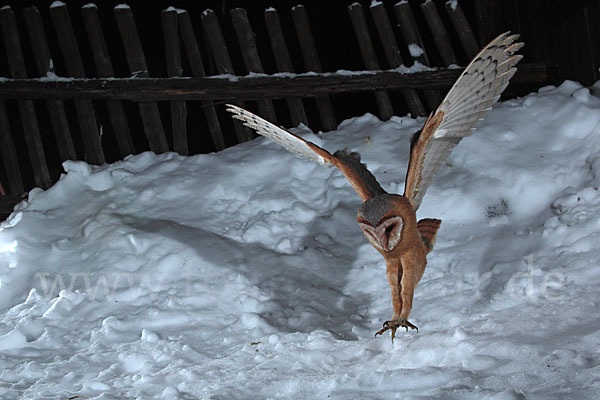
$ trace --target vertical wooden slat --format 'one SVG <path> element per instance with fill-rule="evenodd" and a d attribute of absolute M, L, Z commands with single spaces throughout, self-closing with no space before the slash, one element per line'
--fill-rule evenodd
<path fill-rule="evenodd" d="M 302 5 L 292 7 L 292 16 L 299 42 L 305 66 L 308 71 L 312 71 L 320 73 L 323 72 L 307 13 L 306 8 Z M 315 97 L 317 108 L 321 122 L 325 132 L 337 129 L 337 122 L 330 97 L 322 95 Z"/>
<path fill-rule="evenodd" d="M 131 9 L 126 5 L 119 5 L 114 8 L 114 12 L 118 27 L 125 50 L 129 68 L 133 77 L 150 77 L 134 18 Z M 143 123 L 146 136 L 151 150 L 156 153 L 161 153 L 169 151 L 159 112 L 157 102 L 139 102 L 140 113 Z"/>
<path fill-rule="evenodd" d="M 49 72 L 54 73 L 51 57 L 39 10 L 35 7 L 24 8 L 23 12 L 38 72 L 41 77 L 46 76 Z M 77 157 L 70 130 L 64 106 L 63 101 L 49 99 L 46 102 L 49 112 L 51 122 L 56 139 L 58 149 L 61 161 L 78 159 Z"/>
<path fill-rule="evenodd" d="M 181 77 L 183 74 L 177 22 L 177 12 L 173 7 L 162 11 L 161 15 L 166 57 L 167 71 L 169 77 Z M 184 155 L 188 155 L 187 130 L 186 117 L 187 119 L 187 111 L 185 101 L 170 101 L 171 111 L 172 132 L 173 144 L 173 150 L 178 153 Z"/>
<path fill-rule="evenodd" d="M 458 35 L 460 41 L 467 55 L 468 59 L 473 59 L 477 54 L 479 50 L 479 46 L 475 37 L 475 36 L 458 0 L 453 0 L 445 3 L 446 8 L 451 21 Z"/>
<path fill-rule="evenodd" d="M 91 47 L 96 67 L 98 77 L 105 78 L 110 77 L 114 77 L 114 72 L 112 64 L 105 41 L 96 6 L 92 4 L 82 6 L 82 14 L 88 37 Z M 106 105 L 110 121 L 113 128 L 118 146 L 122 157 L 135 153 L 134 146 L 125 112 L 121 102 L 109 100 Z"/>
<path fill-rule="evenodd" d="M 371 70 L 379 70 L 380 68 L 369 32 L 367 26 L 366 19 L 362 7 L 359 3 L 354 3 L 347 7 L 350 15 L 350 16 L 359 45 L 359 46 L 364 63 L 367 68 Z M 393 114 L 393 109 L 387 92 L 383 91 L 376 91 L 374 93 L 379 112 L 379 115 L 382 120 L 388 120 Z"/>
<path fill-rule="evenodd" d="M 33 101 L 28 100 L 18 101 L 25 138 L 36 184 L 43 188 L 48 188 L 52 184 L 41 139 L 34 106 Z M 15 16 L 10 7 L 6 6 L 0 9 L 0 19 L 10 72 L 13 78 L 23 79 L 27 78 L 20 40 L 17 28 Z"/>
<path fill-rule="evenodd" d="M 456 65 L 458 62 L 449 39 L 448 34 L 443 24 L 438 12 L 435 3 L 432 1 L 421 4 L 421 7 L 428 25 L 432 33 L 434 41 L 443 63 L 447 66 L 454 64 Z"/>
<path fill-rule="evenodd" d="M 287 45 L 286 45 L 281 27 L 279 16 L 277 12 L 273 7 L 265 10 L 264 16 L 271 45 L 277 68 L 280 72 L 287 72 L 294 73 L 293 68 Z M 301 123 L 308 124 L 306 113 L 302 102 L 300 98 L 286 97 L 285 100 L 287 103 L 293 125 L 296 126 Z"/>
<path fill-rule="evenodd" d="M 503 9 L 503 0 L 474 0 L 475 10 L 477 20 L 478 28 L 479 43 L 481 47 L 485 46 L 494 38 L 503 32 L 504 28 L 502 27 Z M 535 6 L 536 11 L 543 9 L 542 3 L 538 6 Z M 534 3 L 530 1 L 522 3 Z"/>
<path fill-rule="evenodd" d="M 383 47 L 389 64 L 391 68 L 396 68 L 404 64 L 391 24 L 388 14 L 383 3 L 373 3 L 370 8 L 378 33 L 381 42 Z M 402 95 L 408 106 L 411 113 L 415 116 L 426 116 L 427 112 L 420 99 L 416 90 L 412 89 L 401 89 Z"/>
<path fill-rule="evenodd" d="M 0 99 L 0 150 L 8 179 L 8 193 L 24 193 L 24 188 L 22 178 L 20 172 L 17 155 L 5 107 L 4 101 Z"/>
<path fill-rule="evenodd" d="M 177 15 L 178 17 L 178 23 L 186 51 L 187 56 L 191 66 L 192 72 L 195 77 L 205 77 L 205 72 L 197 42 L 188 12 L 184 10 L 179 10 Z M 203 101 L 202 103 L 204 112 L 214 146 L 218 151 L 225 149 L 225 144 L 219 121 L 214 107 L 210 101 Z"/>
<path fill-rule="evenodd" d="M 77 78 L 81 78 L 85 77 L 85 73 L 75 34 L 71 22 L 67 7 L 64 3 L 56 2 L 50 6 L 50 12 L 54 25 L 58 40 L 65 62 L 67 70 L 70 76 Z M 95 111 L 90 100 L 74 100 L 75 107 L 78 120 L 86 153 L 85 156 L 86 161 L 92 164 L 103 164 L 105 160 L 101 143 L 101 139 L 96 122 Z"/>
<path fill-rule="evenodd" d="M 411 48 L 411 45 L 419 47 L 417 48 L 413 48 L 410 52 L 413 59 L 426 66 L 430 65 L 429 60 L 420 35 L 412 11 L 408 2 L 400 2 L 393 6 L 402 32 L 407 45 Z M 434 90 L 424 90 L 424 93 L 427 104 L 430 109 L 435 110 L 442 100 L 442 98 L 439 92 Z"/>
<path fill-rule="evenodd" d="M 264 69 L 261 61 L 258 52 L 255 36 L 250 25 L 247 15 L 246 10 L 239 8 L 235 8 L 230 11 L 233 24 L 240 47 L 245 66 L 248 72 L 260 73 L 264 73 Z M 272 123 L 277 124 L 277 119 L 272 101 L 270 100 L 257 101 L 257 106 L 260 114 Z"/>
<path fill-rule="evenodd" d="M 212 52 L 217 70 L 221 74 L 228 74 L 235 75 L 232 62 L 228 52 L 218 19 L 213 10 L 207 9 L 201 14 L 202 25 L 205 31 L 207 39 L 209 37 L 208 43 Z M 252 139 L 254 134 L 238 120 L 234 118 L 233 123 L 237 138 L 239 142 L 247 141 Z M 235 102 L 238 106 L 245 107 L 244 102 Z"/>

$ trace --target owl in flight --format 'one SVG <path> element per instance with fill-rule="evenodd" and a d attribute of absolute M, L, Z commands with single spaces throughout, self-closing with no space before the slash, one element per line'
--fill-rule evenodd
<path fill-rule="evenodd" d="M 326 166 L 335 166 L 343 173 L 363 201 L 357 213 L 357 222 L 371 245 L 383 256 L 392 299 L 393 315 L 375 335 L 381 334 L 390 329 L 392 341 L 398 327 L 417 329 L 408 319 L 411 311 L 414 291 L 424 272 L 427 261 L 426 256 L 433 248 L 441 220 L 435 219 L 422 219 L 417 222 L 416 212 L 435 174 L 450 152 L 462 139 L 470 134 L 498 99 L 516 71 L 515 67 L 523 55 L 514 54 L 525 44 L 517 41 L 518 36 L 506 32 L 495 39 L 484 48 L 465 69 L 435 112 L 431 114 L 420 131 L 414 134 L 411 141 L 410 156 L 403 195 L 387 193 L 361 161 L 359 154 L 341 150 L 332 154 L 317 145 L 271 123 L 242 108 L 232 105 L 226 106 L 233 116 L 258 133 L 271 139 L 292 152 Z"/>

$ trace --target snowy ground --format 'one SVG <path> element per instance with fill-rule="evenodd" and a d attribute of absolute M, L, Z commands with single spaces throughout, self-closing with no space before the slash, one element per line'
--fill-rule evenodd
<path fill-rule="evenodd" d="M 460 143 L 426 195 L 418 216 L 444 219 L 424 277 L 417 289 L 411 319 L 421 330 L 400 334 L 393 344 L 388 336 L 373 337 L 383 321 L 391 317 L 391 304 L 383 259 L 370 247 L 354 220 L 360 200 L 340 173 L 298 158 L 264 138 L 215 154 L 190 157 L 145 153 L 108 166 L 91 167 L 81 161 L 65 163 L 66 175 L 48 191 L 35 190 L 0 230 L 0 399 L 68 398 L 76 395 L 97 399 L 149 398 L 212 399 L 284 398 L 521 399 L 593 399 L 600 393 L 600 150 L 600 84 L 589 89 L 570 82 L 497 105 L 473 136 Z M 367 115 L 343 122 L 337 131 L 320 136 L 301 129 L 301 134 L 332 151 L 346 146 L 359 152 L 387 191 L 402 192 L 410 134 L 419 128 L 424 119 L 394 118 L 386 123 Z"/>

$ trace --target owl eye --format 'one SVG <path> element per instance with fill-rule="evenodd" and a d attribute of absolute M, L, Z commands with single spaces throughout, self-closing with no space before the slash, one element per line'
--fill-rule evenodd
<path fill-rule="evenodd" d="M 396 247 L 399 242 L 401 238 L 403 223 L 402 217 L 394 217 L 385 221 L 382 225 L 383 230 L 386 244 L 387 250 L 391 250 Z"/>

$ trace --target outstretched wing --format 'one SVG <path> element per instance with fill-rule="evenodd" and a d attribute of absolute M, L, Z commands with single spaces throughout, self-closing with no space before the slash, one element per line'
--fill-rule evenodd
<path fill-rule="evenodd" d="M 435 174 L 450 152 L 460 141 L 463 137 L 469 136 L 477 124 L 492 107 L 508 84 L 510 79 L 516 71 L 515 66 L 523 56 L 515 54 L 525 43 L 514 41 L 519 37 L 506 32 L 489 43 L 470 63 L 450 90 L 434 114 L 429 117 L 421 131 L 414 135 L 411 145 L 411 153 L 406 179 L 404 196 L 408 198 L 415 210 L 418 209 L 424 195 Z"/>
<path fill-rule="evenodd" d="M 284 129 L 279 127 L 244 109 L 234 105 L 227 104 L 227 111 L 231 112 L 234 118 L 241 120 L 245 125 L 253 129 L 260 135 L 267 137 L 281 145 L 289 151 L 323 165 L 337 167 L 345 176 L 349 181 L 354 189 L 364 201 L 381 194 L 387 193 L 380 186 L 375 178 L 368 170 L 365 165 L 360 162 L 360 157 L 358 153 L 350 153 L 345 150 L 341 150 L 332 155 L 324 149 L 309 141 L 303 139 Z"/>

